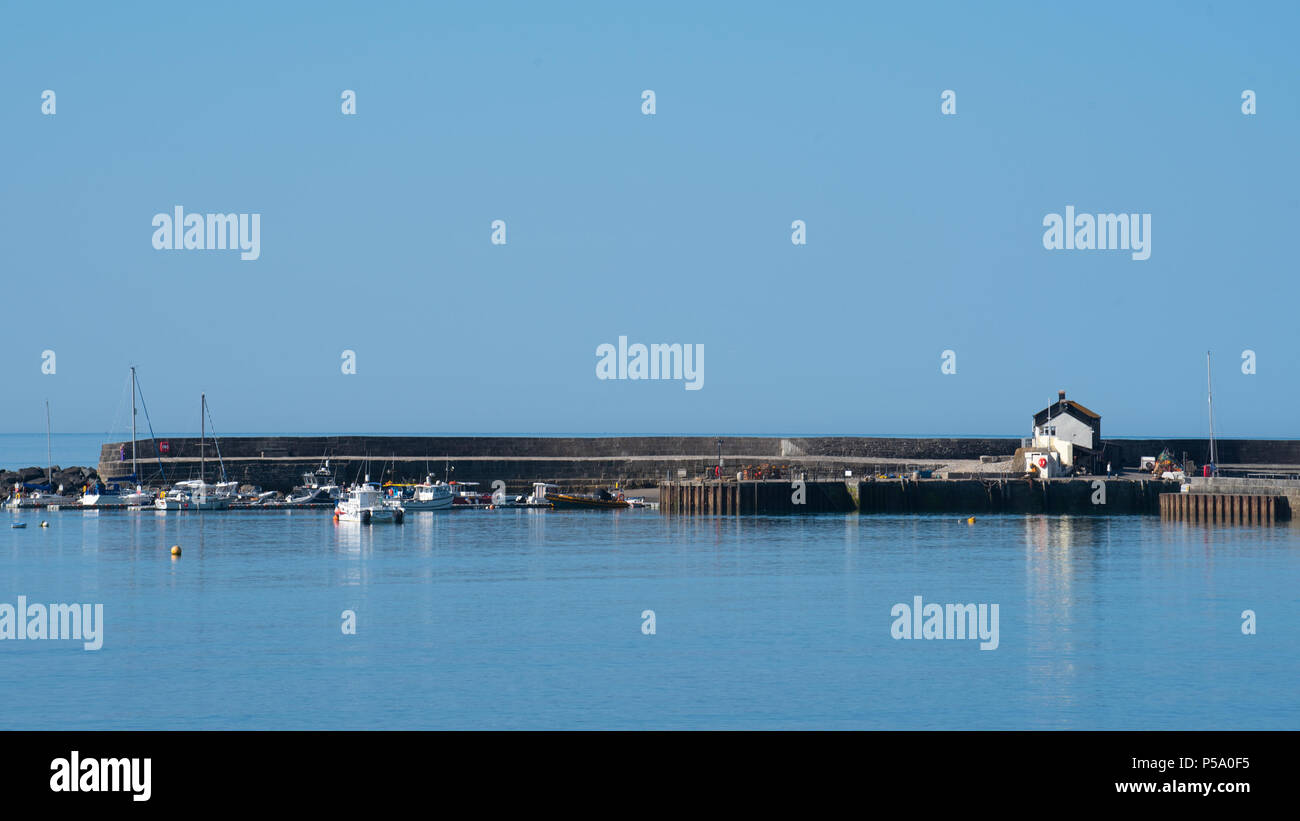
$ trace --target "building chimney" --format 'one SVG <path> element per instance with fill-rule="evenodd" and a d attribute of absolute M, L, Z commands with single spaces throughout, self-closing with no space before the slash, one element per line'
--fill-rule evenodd
<path fill-rule="evenodd" d="M 1065 399 L 1066 395 L 1066 390 L 1058 390 L 1058 401 L 1062 403 Z"/>

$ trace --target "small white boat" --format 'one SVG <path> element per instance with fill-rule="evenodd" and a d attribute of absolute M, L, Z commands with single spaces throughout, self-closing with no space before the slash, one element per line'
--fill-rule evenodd
<path fill-rule="evenodd" d="M 133 491 L 120 486 L 115 483 L 102 484 L 98 483 L 83 494 L 80 500 L 81 505 L 87 507 L 121 507 L 138 506 L 150 504 L 154 497 L 152 493 L 146 491 L 138 484 Z"/>
<path fill-rule="evenodd" d="M 182 510 L 189 509 L 189 494 L 186 489 L 179 487 L 174 487 L 154 501 L 154 508 L 160 510 Z"/>
<path fill-rule="evenodd" d="M 366 483 L 352 487 L 336 504 L 334 515 L 336 521 L 358 522 L 362 524 L 370 524 L 380 522 L 390 522 L 401 524 L 404 519 L 405 510 L 399 503 L 387 501 L 379 486 L 368 481 Z"/>
<path fill-rule="evenodd" d="M 154 507 L 159 510 L 223 510 L 228 509 L 233 498 L 232 490 L 237 490 L 237 484 L 231 482 L 214 485 L 198 480 L 189 480 L 176 483 L 165 495 L 155 500 Z"/>
<path fill-rule="evenodd" d="M 55 508 L 75 503 L 75 499 L 60 494 L 37 490 L 25 494 L 17 489 L 5 505 L 11 508 Z"/>
<path fill-rule="evenodd" d="M 547 497 L 548 490 L 558 490 L 558 485 L 536 481 L 533 485 L 533 493 L 528 496 L 525 503 L 530 506 L 549 505 L 550 501 Z"/>

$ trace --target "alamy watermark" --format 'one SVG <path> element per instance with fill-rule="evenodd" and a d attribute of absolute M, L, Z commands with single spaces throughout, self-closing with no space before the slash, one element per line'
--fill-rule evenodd
<path fill-rule="evenodd" d="M 894 621 L 891 626 L 891 635 L 895 640 L 906 639 L 946 640 L 961 639 L 981 639 L 980 650 L 995 650 L 999 645 L 999 604 L 923 604 L 922 596 L 914 596 L 912 604 L 896 603 L 891 610 Z"/>
<path fill-rule="evenodd" d="M 26 596 L 18 595 L 16 606 L 7 602 L 0 603 L 0 640 L 71 640 L 82 641 L 84 650 L 95 651 L 101 649 L 103 642 L 103 603 L 94 604 L 28 603 Z"/>
<path fill-rule="evenodd" d="M 1044 233 L 1042 243 L 1046 250 L 1131 250 L 1132 259 L 1141 261 L 1149 258 L 1151 253 L 1151 213 L 1113 214 L 1075 214 L 1074 205 L 1066 205 L 1065 214 L 1048 213 L 1041 222 L 1047 229 Z"/>
<path fill-rule="evenodd" d="M 618 346 L 606 342 L 597 346 L 595 353 L 598 358 L 596 366 L 596 377 L 601 380 L 617 379 L 622 380 L 685 380 L 685 390 L 701 390 L 704 384 L 704 344 L 655 343 L 648 345 L 637 343 L 629 345 L 626 336 L 618 336 Z"/>
<path fill-rule="evenodd" d="M 240 258 L 246 261 L 257 260 L 260 255 L 260 213 L 247 214 L 233 213 L 186 214 L 182 206 L 176 205 L 172 214 L 160 212 L 153 217 L 152 225 L 155 229 L 152 239 L 153 248 L 160 250 L 241 250 Z"/>
<path fill-rule="evenodd" d="M 72 750 L 67 758 L 59 757 L 51 761 L 50 789 L 54 792 L 130 792 L 133 801 L 140 802 L 148 801 L 151 796 L 151 758 L 81 758 L 78 750 Z"/>

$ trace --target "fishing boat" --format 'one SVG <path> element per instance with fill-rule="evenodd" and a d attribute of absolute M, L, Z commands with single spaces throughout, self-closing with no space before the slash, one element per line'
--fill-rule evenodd
<path fill-rule="evenodd" d="M 453 502 L 454 506 L 485 507 L 492 504 L 492 494 L 479 492 L 477 489 L 479 482 L 450 482 L 450 486 L 454 495 Z"/>
<path fill-rule="evenodd" d="M 285 501 L 295 505 L 336 504 L 342 494 L 340 486 L 336 484 L 329 468 L 329 462 L 327 458 L 315 472 L 303 474 L 303 484 L 293 490 Z"/>
<path fill-rule="evenodd" d="M 407 511 L 430 511 L 451 509 L 456 498 L 451 486 L 440 481 L 435 481 L 430 474 L 424 483 L 416 484 L 385 483 L 384 487 L 390 501 L 396 501 Z"/>
<path fill-rule="evenodd" d="M 405 511 L 400 503 L 386 500 L 382 489 L 367 477 L 367 481 L 350 489 L 345 496 L 337 502 L 334 513 L 335 521 L 357 522 L 363 524 L 382 522 L 403 523 Z"/>
<path fill-rule="evenodd" d="M 613 494 L 606 490 L 601 490 L 597 494 L 591 495 L 548 493 L 546 498 L 555 509 L 624 509 L 630 507 L 629 503 L 624 499 L 622 493 Z"/>

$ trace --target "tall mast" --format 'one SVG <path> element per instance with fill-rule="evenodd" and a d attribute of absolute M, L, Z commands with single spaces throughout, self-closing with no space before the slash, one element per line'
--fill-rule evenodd
<path fill-rule="evenodd" d="M 205 474 L 204 451 L 206 430 L 205 429 L 205 413 L 206 403 L 205 394 L 201 392 L 201 427 L 200 450 L 201 459 L 200 474 L 200 482 L 205 481 Z"/>
<path fill-rule="evenodd" d="M 1207 399 L 1209 411 L 1210 447 L 1210 462 L 1212 466 L 1212 471 L 1217 472 L 1217 450 L 1214 433 L 1212 394 L 1211 359 L 1209 351 L 1207 351 Z"/>
<path fill-rule="evenodd" d="M 52 474 L 52 467 L 53 467 L 51 446 L 50 442 L 51 436 L 50 415 L 49 402 L 47 398 L 45 403 L 46 407 L 47 423 L 47 482 L 50 486 L 51 491 L 53 491 Z"/>
<path fill-rule="evenodd" d="M 137 437 L 136 424 L 136 370 L 134 366 L 131 366 L 132 418 L 132 463 L 133 473 L 138 483 L 139 479 L 136 451 L 136 441 Z"/>

